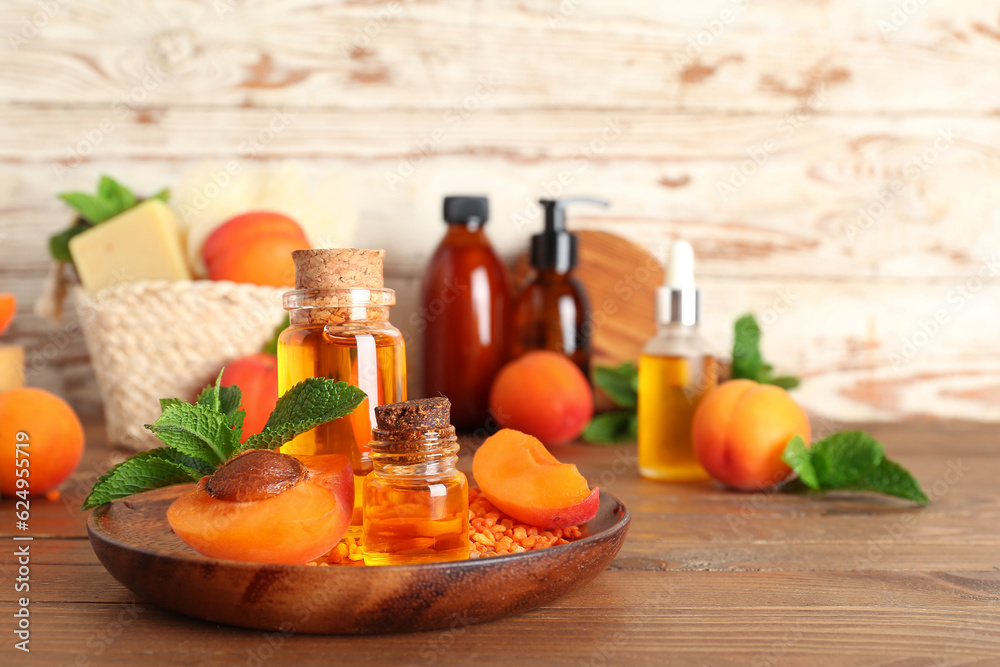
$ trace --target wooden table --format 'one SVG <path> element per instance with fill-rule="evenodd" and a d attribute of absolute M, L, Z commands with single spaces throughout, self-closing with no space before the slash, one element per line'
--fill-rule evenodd
<path fill-rule="evenodd" d="M 4 578 L 1 662 L 8 664 L 108 665 L 225 663 L 230 664 L 358 663 L 421 665 L 448 664 L 572 664 L 911 665 L 1000 664 L 1000 446 L 995 425 L 911 423 L 868 427 L 893 456 L 913 471 L 933 499 L 927 508 L 867 495 L 814 497 L 726 492 L 709 483 L 665 484 L 637 478 L 634 447 L 568 446 L 558 454 L 631 507 L 634 520 L 626 543 L 615 563 L 587 587 L 534 612 L 493 623 L 435 632 L 373 637 L 288 636 L 216 625 L 176 615 L 144 604 L 109 576 L 92 552 L 78 506 L 94 477 L 122 456 L 105 446 L 100 424 L 89 424 L 87 456 L 57 502 L 32 499 L 30 585 L 31 655 L 15 651 L 11 613 L 17 565 L 14 560 L 14 501 L 3 500 Z"/>

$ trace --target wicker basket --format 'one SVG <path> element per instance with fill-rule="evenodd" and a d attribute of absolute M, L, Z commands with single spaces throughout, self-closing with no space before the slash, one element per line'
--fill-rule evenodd
<path fill-rule="evenodd" d="M 144 426 L 159 417 L 159 398 L 176 397 L 191 401 L 201 388 L 213 381 L 222 367 L 234 359 L 257 352 L 270 340 L 285 314 L 280 301 L 284 289 L 226 282 L 204 281 L 157 282 L 128 284 L 107 288 L 90 297 L 81 289 L 76 290 L 76 307 L 103 401 L 109 442 L 142 451 L 161 444 Z"/>

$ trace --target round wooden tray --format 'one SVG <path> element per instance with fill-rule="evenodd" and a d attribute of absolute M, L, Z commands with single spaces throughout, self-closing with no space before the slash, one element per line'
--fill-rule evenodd
<path fill-rule="evenodd" d="M 601 491 L 598 516 L 585 526 L 585 537 L 571 543 L 514 555 L 412 566 L 290 566 L 257 564 L 213 559 L 200 555 L 181 542 L 171 530 L 165 516 L 168 505 L 191 485 L 181 485 L 147 492 L 97 508 L 88 519 L 88 531 L 93 548 L 102 564 L 118 581 L 145 601 L 192 617 L 237 626 L 294 633 L 371 634 L 463 627 L 531 610 L 589 582 L 608 566 L 624 543 L 630 520 L 628 508 L 614 497 Z"/>

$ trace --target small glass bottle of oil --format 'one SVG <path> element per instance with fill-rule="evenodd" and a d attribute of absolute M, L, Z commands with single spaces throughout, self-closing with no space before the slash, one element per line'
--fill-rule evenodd
<path fill-rule="evenodd" d="M 639 364 L 638 419 L 638 454 L 640 475 L 652 479 L 674 481 L 690 481 L 707 479 L 708 475 L 696 459 L 691 440 L 691 427 L 694 413 L 702 397 L 718 384 L 718 362 L 698 334 L 699 296 L 694 284 L 693 249 L 686 241 L 677 241 L 672 245 L 666 284 L 657 291 L 657 305 L 658 333 L 643 349 Z"/>
<path fill-rule="evenodd" d="M 323 377 L 346 382 L 362 389 L 368 396 L 355 411 L 346 417 L 327 423 L 299 436 L 280 449 L 286 454 L 342 454 L 350 460 L 355 474 L 356 501 L 352 525 L 354 534 L 359 536 L 362 519 L 361 487 L 364 478 L 372 469 L 369 452 L 375 409 L 378 405 L 402 401 L 406 398 L 405 348 L 403 336 L 389 321 L 389 307 L 395 303 L 395 291 L 383 287 L 383 250 L 324 249 L 293 251 L 296 268 L 296 289 L 284 294 L 284 307 L 289 311 L 290 325 L 279 337 L 278 348 L 279 395 L 307 377 Z"/>
<path fill-rule="evenodd" d="M 407 564 L 469 559 L 469 515 L 468 484 L 465 475 L 455 468 L 459 446 L 454 428 L 450 423 L 450 404 L 447 398 L 439 397 L 402 402 L 378 407 L 375 411 L 377 423 L 371 444 L 371 458 L 375 468 L 365 479 L 363 486 L 363 522 L 362 543 L 365 565 Z"/>

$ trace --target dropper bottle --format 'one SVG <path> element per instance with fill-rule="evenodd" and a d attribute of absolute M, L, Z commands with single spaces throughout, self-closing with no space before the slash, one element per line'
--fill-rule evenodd
<path fill-rule="evenodd" d="M 513 359 L 531 350 L 544 349 L 562 353 L 578 366 L 590 382 L 591 332 L 591 312 L 589 300 L 583 285 L 572 273 L 579 261 L 578 237 L 566 230 L 565 205 L 572 203 L 590 203 L 608 207 L 608 202 L 601 199 L 577 197 L 539 201 L 545 212 L 545 227 L 543 232 L 532 237 L 530 259 L 534 271 L 518 296 L 514 308 L 514 330 L 511 343 L 511 355 Z"/>
<path fill-rule="evenodd" d="M 698 330 L 700 298 L 694 279 L 694 252 L 687 241 L 675 241 L 671 248 L 665 285 L 657 290 L 656 301 L 658 332 L 644 347 L 639 364 L 638 419 L 638 453 L 640 474 L 647 478 L 671 481 L 690 481 L 707 479 L 708 475 L 699 463 L 694 453 L 691 438 L 691 426 L 695 410 L 702 397 L 718 384 L 718 361 L 701 338 Z"/>

